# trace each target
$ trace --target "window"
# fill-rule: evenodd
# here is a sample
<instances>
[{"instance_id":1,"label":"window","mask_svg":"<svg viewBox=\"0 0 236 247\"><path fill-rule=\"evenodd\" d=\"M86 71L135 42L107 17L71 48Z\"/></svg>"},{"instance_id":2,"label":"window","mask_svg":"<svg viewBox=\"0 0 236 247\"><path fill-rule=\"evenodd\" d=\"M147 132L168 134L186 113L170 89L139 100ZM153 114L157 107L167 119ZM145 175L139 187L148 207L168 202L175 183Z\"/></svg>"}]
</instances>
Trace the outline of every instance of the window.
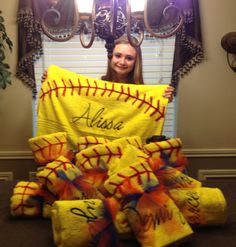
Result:
<instances>
[{"instance_id":1,"label":"window","mask_svg":"<svg viewBox=\"0 0 236 247\"><path fill-rule=\"evenodd\" d=\"M91 48L86 49L81 46L78 35L66 42L55 42L44 36L43 39L44 54L35 64L35 73L38 92L40 91L41 77L45 69L52 64L77 73L91 77L100 78L105 73L107 64L107 54L104 45L104 41L96 40ZM164 39L146 38L141 45L143 58L143 68L145 84L169 84L171 76L175 41L175 37L170 37L172 38ZM165 120L163 134L168 137L175 137L175 100L168 105L167 114ZM37 106L37 98L33 104L33 135L35 135L37 116L36 112Z\"/></svg>"}]
</instances>

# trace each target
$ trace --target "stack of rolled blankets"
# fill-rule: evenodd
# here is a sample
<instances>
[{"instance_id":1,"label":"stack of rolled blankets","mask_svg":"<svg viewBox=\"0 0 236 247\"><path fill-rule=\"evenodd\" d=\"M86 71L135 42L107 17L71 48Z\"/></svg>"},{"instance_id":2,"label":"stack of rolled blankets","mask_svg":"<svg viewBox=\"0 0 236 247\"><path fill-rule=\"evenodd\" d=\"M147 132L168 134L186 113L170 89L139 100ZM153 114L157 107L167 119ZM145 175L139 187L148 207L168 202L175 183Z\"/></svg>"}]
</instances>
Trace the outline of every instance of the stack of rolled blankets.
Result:
<instances>
[{"instance_id":1,"label":"stack of rolled blankets","mask_svg":"<svg viewBox=\"0 0 236 247\"><path fill-rule=\"evenodd\" d=\"M78 247L95 246L102 247L119 246L123 239L136 239L142 247L160 247L183 241L194 233L194 227L210 225L224 225L227 218L227 204L222 191L218 188L203 187L200 181L187 175L187 160L182 151L182 143L180 139L176 138L144 144L138 136L117 139L112 141L103 138L88 136L78 138L77 150L73 152L67 148L67 132L59 132L51 134L39 136L29 139L29 144L35 159L37 168L36 181L20 181L15 185L11 199L11 216L16 217L42 217L51 218L54 241L56 246L65 247Z\"/></svg>"}]
</instances>

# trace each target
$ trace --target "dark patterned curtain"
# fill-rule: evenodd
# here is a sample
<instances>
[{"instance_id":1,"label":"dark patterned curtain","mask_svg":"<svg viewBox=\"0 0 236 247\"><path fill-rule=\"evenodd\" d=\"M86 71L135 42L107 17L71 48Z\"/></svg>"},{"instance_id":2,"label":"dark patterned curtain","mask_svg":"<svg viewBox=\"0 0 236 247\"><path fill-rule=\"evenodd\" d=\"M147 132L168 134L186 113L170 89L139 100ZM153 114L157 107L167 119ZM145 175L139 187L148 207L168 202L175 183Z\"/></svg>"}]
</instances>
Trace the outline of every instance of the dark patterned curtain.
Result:
<instances>
[{"instance_id":1,"label":"dark patterned curtain","mask_svg":"<svg viewBox=\"0 0 236 247\"><path fill-rule=\"evenodd\" d=\"M62 29L72 25L74 18L75 8L75 4L74 0L19 0L19 4L17 16L18 28L18 60L16 73L16 77L18 78L32 90L33 97L37 96L36 95L36 86L34 68L34 63L43 53L41 34L42 32L41 19L45 11L52 3L56 3L55 9L57 9L61 14L60 22L57 24L57 28ZM54 18L59 16L53 16L52 19L52 23L54 23Z\"/></svg>"},{"instance_id":2,"label":"dark patterned curtain","mask_svg":"<svg viewBox=\"0 0 236 247\"><path fill-rule=\"evenodd\" d=\"M179 7L183 9L184 20L184 24L181 32L177 33L176 38L174 58L172 73L172 80L171 82L177 90L178 83L181 78L191 70L191 69L202 61L204 55L203 48L201 32L201 28L199 7L198 0L176 0Z\"/></svg>"},{"instance_id":3,"label":"dark patterned curtain","mask_svg":"<svg viewBox=\"0 0 236 247\"><path fill-rule=\"evenodd\" d=\"M19 0L19 6L17 15L18 29L18 62L17 66L16 75L25 84L32 89L33 97L36 93L36 87L34 71L34 61L42 55L43 51L42 47L41 32L40 18L43 8L42 9L38 3L41 1L33 0ZM44 2L42 1L42 7Z\"/></svg>"},{"instance_id":4,"label":"dark patterned curtain","mask_svg":"<svg viewBox=\"0 0 236 247\"><path fill-rule=\"evenodd\" d=\"M57 3L55 7L57 9L61 12L62 19L60 21L61 26L65 28L73 24L75 5L74 0L19 0L18 15L18 59L16 76L24 82L27 86L31 88L34 97L36 94L36 85L34 71L34 63L43 53L41 35L42 31L41 20L43 14L50 4ZM202 60L203 56L203 49L201 35L200 15L199 11L198 0L176 0L175 3L183 11L184 19L184 24L182 28L176 35L176 43L171 83L176 89L180 79ZM148 0L150 8L148 9L150 25L154 27L157 26L165 29L170 23L166 24L162 17L162 11L167 4L167 0Z\"/></svg>"},{"instance_id":5,"label":"dark patterned curtain","mask_svg":"<svg viewBox=\"0 0 236 247\"><path fill-rule=\"evenodd\" d=\"M182 12L184 19L184 25L176 35L175 49L173 65L172 72L171 84L177 89L178 83L181 78L186 74L196 65L202 61L203 57L203 47L201 33L201 27L198 0L174 0L175 4ZM165 19L162 14L164 8L167 7L167 0L148 0L149 8L148 6L149 23L155 31L155 26L164 33L175 23L176 19L176 13L169 11Z\"/></svg>"}]
</instances>

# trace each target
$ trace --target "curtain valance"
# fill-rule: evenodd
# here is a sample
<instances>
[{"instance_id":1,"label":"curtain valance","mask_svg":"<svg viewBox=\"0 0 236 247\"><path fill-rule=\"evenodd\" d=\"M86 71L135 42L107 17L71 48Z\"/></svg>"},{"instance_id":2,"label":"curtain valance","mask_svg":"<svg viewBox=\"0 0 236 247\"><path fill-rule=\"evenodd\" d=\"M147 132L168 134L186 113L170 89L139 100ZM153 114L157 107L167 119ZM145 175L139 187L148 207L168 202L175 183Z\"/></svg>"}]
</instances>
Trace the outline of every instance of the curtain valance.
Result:
<instances>
[{"instance_id":1,"label":"curtain valance","mask_svg":"<svg viewBox=\"0 0 236 247\"><path fill-rule=\"evenodd\" d=\"M72 25L76 11L75 10L76 5L74 0L19 0L19 4L17 16L18 26L18 59L16 76L31 89L34 98L36 94L36 85L34 71L34 63L43 53L42 40L41 36L42 30L41 19L49 5L56 2L55 8L61 13L60 27L65 28ZM184 25L180 32L177 33L176 38L176 43L171 83L177 88L178 81L197 64L200 63L203 57L203 50L201 34L200 16L199 9L198 0L176 0L176 4L182 9L184 17ZM166 25L158 16L162 11L155 12L155 6L166 6L166 0L148 0L152 7L150 10L150 24L155 26L155 23L161 23L161 25Z\"/></svg>"}]
</instances>

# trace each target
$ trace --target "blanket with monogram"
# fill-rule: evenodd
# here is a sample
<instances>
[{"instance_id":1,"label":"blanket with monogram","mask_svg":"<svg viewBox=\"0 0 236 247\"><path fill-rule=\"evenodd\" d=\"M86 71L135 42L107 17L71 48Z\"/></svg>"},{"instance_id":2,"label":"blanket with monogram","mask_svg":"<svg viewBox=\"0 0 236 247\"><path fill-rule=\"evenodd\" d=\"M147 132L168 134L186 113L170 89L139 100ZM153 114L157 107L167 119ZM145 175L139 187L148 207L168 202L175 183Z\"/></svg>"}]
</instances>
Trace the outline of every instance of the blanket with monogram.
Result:
<instances>
[{"instance_id":1,"label":"blanket with monogram","mask_svg":"<svg viewBox=\"0 0 236 247\"><path fill-rule=\"evenodd\" d=\"M162 132L168 100L162 96L168 85L138 85L119 83L115 83L87 77L61 68L52 64L48 69L48 74L46 79L42 85L39 97L37 127L36 135L38 136L58 132L67 132L71 149L75 149L79 137L86 136L93 136L113 140L119 138L131 136L140 136L143 142L149 137L156 135L160 135Z\"/></svg>"}]
</instances>

